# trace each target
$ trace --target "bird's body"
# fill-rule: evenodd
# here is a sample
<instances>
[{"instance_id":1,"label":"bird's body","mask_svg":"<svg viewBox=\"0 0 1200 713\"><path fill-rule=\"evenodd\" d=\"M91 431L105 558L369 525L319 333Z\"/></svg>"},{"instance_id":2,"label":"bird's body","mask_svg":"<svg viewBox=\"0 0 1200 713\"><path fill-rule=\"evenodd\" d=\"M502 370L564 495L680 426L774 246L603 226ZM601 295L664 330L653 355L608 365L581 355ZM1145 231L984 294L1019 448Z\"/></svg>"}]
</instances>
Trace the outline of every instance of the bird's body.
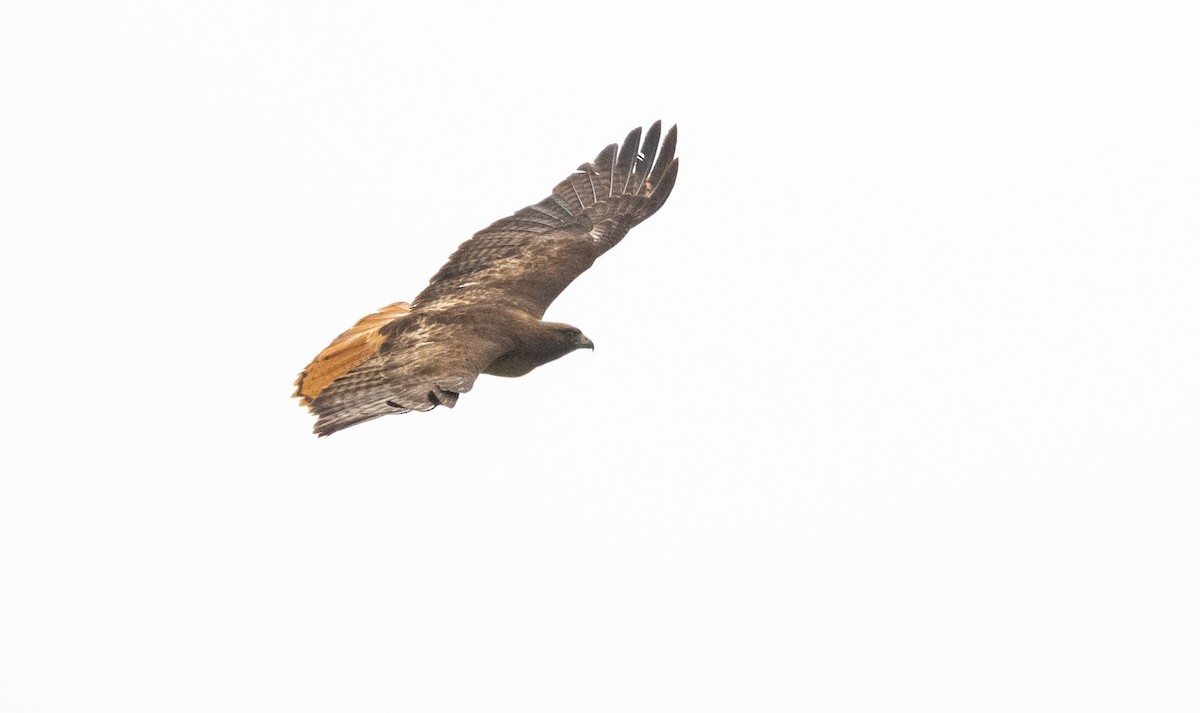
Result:
<instances>
[{"instance_id":1,"label":"bird's body","mask_svg":"<svg viewBox=\"0 0 1200 713\"><path fill-rule=\"evenodd\" d=\"M659 209L671 192L679 163L674 157L675 127L668 131L659 148L660 123L651 126L639 152L640 128L631 132L620 149L613 143L557 186L551 196L489 226L461 245L412 303L398 302L364 318L332 342L297 378L295 396L319 417L314 430L321 436L386 414L429 410L439 405L453 407L459 394L469 391L479 373L510 377L521 376L576 349L593 345L575 326L541 320L546 308L572 281L636 225Z\"/></svg>"}]
</instances>

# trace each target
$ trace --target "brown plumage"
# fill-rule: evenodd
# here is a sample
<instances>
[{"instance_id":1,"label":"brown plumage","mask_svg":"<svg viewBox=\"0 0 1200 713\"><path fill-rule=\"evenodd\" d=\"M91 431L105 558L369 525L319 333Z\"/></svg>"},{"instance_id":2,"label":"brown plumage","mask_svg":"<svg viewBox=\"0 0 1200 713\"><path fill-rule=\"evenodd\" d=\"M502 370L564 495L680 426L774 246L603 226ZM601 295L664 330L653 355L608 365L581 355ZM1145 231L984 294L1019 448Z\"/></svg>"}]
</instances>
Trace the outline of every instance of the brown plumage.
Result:
<instances>
[{"instance_id":1,"label":"brown plumage","mask_svg":"<svg viewBox=\"0 0 1200 713\"><path fill-rule=\"evenodd\" d=\"M593 345L576 327L541 320L550 303L577 277L633 227L657 211L671 194L679 163L674 156L676 129L672 126L659 145L661 123L656 121L647 131L639 152L642 129L632 130L620 147L613 143L556 186L549 197L481 230L458 248L411 305L400 301L360 320L323 350L298 377L294 396L319 417L313 431L322 436L383 415L455 405L459 394L469 391L479 373L518 377L573 350Z\"/></svg>"}]
</instances>

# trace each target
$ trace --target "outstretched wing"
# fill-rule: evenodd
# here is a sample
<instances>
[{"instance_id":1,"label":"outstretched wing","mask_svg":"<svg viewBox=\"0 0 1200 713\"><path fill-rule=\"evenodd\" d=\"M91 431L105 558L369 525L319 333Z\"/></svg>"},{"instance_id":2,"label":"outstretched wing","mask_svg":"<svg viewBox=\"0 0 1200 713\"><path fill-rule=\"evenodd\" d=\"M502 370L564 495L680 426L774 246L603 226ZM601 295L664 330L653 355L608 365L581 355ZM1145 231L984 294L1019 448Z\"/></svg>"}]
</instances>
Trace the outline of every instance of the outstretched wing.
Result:
<instances>
[{"instance_id":1,"label":"outstretched wing","mask_svg":"<svg viewBox=\"0 0 1200 713\"><path fill-rule=\"evenodd\" d=\"M549 197L483 229L459 247L414 301L414 309L436 310L500 301L519 307L539 319L552 301L602 254L617 244L631 228L655 213L668 198L677 176L678 160L674 156L677 128L671 127L659 145L661 122L655 122L648 130L639 150L642 128L631 131L621 146L610 145L555 187Z\"/></svg>"}]
</instances>

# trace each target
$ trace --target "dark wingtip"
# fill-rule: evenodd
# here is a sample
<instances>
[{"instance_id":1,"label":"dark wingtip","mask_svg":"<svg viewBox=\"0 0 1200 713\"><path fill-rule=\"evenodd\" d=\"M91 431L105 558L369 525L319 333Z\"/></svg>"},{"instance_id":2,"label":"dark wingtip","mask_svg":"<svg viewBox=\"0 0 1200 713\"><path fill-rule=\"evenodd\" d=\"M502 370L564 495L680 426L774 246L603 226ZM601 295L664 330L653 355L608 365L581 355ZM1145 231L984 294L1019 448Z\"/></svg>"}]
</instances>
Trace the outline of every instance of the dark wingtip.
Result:
<instances>
[{"instance_id":1,"label":"dark wingtip","mask_svg":"<svg viewBox=\"0 0 1200 713\"><path fill-rule=\"evenodd\" d=\"M661 121L655 121L646 132L639 154L636 159L627 184L627 190L631 189L635 192L640 193L649 172L652 168L657 154L661 129Z\"/></svg>"},{"instance_id":2,"label":"dark wingtip","mask_svg":"<svg viewBox=\"0 0 1200 713\"><path fill-rule=\"evenodd\" d=\"M638 159L638 145L640 141L642 132L641 127L637 127L628 134L621 146L614 170L614 193L624 194L628 187L629 179L633 175L635 166Z\"/></svg>"},{"instance_id":3,"label":"dark wingtip","mask_svg":"<svg viewBox=\"0 0 1200 713\"><path fill-rule=\"evenodd\" d=\"M611 170L612 164L617 155L618 149L618 145L614 143L608 145L598 153L592 163L599 168Z\"/></svg>"},{"instance_id":4,"label":"dark wingtip","mask_svg":"<svg viewBox=\"0 0 1200 713\"><path fill-rule=\"evenodd\" d=\"M643 220L658 211L666 201L672 192L678 172L679 158L673 158L663 173L660 182L651 185L652 190L647 208L642 216Z\"/></svg>"},{"instance_id":5,"label":"dark wingtip","mask_svg":"<svg viewBox=\"0 0 1200 713\"><path fill-rule=\"evenodd\" d=\"M590 172L588 177L591 182L597 199L607 198L612 195L614 172L618 155L618 145L614 143L607 146L599 153L593 163L598 170L602 180L607 178L607 185L596 182Z\"/></svg>"},{"instance_id":6,"label":"dark wingtip","mask_svg":"<svg viewBox=\"0 0 1200 713\"><path fill-rule=\"evenodd\" d=\"M667 132L662 142L657 159L649 179L651 185L654 190L661 184L665 173L672 164L677 140L677 126L673 125Z\"/></svg>"}]
</instances>

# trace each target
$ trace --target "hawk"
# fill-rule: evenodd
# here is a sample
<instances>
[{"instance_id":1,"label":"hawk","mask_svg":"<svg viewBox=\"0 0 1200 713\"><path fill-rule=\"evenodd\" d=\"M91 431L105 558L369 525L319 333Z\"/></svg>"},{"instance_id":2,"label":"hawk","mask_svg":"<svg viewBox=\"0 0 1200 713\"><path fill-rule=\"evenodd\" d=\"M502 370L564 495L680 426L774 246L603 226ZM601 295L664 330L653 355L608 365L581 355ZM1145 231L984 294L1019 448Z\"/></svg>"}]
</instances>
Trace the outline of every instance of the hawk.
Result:
<instances>
[{"instance_id":1,"label":"hawk","mask_svg":"<svg viewBox=\"0 0 1200 713\"><path fill-rule=\"evenodd\" d=\"M677 174L676 127L667 131L660 144L661 122L655 122L642 138L641 127L630 132L620 147L612 143L556 186L550 196L488 226L461 245L412 302L395 302L364 318L335 339L298 375L294 396L318 418L313 431L321 437L384 415L454 406L460 394L469 391L480 373L516 378L579 348L593 349L593 343L575 326L541 320L548 306L574 280L638 224L656 212L670 196Z\"/></svg>"}]
</instances>

